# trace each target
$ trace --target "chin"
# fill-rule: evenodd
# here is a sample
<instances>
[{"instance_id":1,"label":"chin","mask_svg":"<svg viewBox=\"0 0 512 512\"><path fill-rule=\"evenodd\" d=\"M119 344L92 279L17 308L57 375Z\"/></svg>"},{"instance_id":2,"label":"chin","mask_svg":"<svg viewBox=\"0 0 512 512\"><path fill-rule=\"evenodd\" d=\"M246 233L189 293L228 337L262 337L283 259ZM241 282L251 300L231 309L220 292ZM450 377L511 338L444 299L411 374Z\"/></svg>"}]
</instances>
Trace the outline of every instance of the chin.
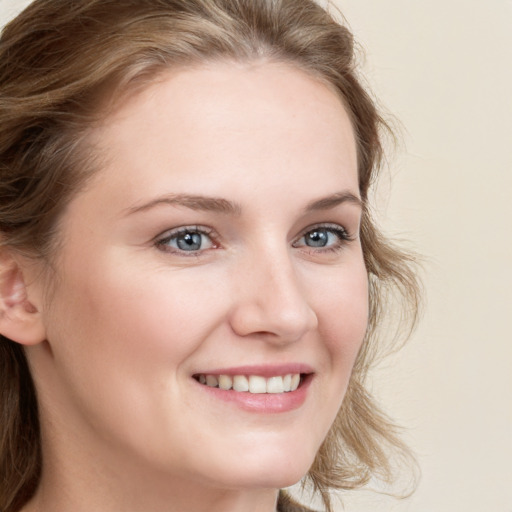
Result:
<instances>
[{"instance_id":1,"label":"chin","mask_svg":"<svg viewBox=\"0 0 512 512\"><path fill-rule=\"evenodd\" d=\"M315 458L316 452L305 449L296 448L290 451L277 448L273 450L267 447L251 455L246 453L240 463L225 467L224 477L225 483L229 486L229 481L234 487L243 488L281 488L288 487L297 483L307 474Z\"/></svg>"}]
</instances>

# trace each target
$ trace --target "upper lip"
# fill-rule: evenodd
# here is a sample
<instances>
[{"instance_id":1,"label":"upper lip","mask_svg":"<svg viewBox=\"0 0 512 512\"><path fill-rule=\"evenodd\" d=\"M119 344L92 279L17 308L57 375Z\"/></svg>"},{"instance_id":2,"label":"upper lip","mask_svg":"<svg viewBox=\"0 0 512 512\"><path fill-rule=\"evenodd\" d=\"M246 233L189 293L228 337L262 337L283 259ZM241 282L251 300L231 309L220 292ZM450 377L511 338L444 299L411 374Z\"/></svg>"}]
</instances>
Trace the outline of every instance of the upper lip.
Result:
<instances>
[{"instance_id":1,"label":"upper lip","mask_svg":"<svg viewBox=\"0 0 512 512\"><path fill-rule=\"evenodd\" d=\"M267 378L291 374L309 374L314 373L313 368L309 365L302 363L284 363L286 364L264 365L248 365L209 369L208 370L196 372L195 375L227 375L231 376L240 375L244 375L248 376L253 375L261 376Z\"/></svg>"}]
</instances>

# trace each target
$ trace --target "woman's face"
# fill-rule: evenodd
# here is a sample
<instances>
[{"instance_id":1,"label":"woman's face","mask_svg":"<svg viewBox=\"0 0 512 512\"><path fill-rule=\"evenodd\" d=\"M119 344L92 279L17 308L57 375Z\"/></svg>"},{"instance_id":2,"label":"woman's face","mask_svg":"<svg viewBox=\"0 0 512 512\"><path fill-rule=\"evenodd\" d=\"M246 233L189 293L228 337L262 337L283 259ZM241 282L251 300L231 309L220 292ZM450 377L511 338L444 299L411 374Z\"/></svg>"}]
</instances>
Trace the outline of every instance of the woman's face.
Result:
<instances>
[{"instance_id":1,"label":"woman's face","mask_svg":"<svg viewBox=\"0 0 512 512\"><path fill-rule=\"evenodd\" d=\"M71 202L59 226L62 245L58 254L56 288L50 306L43 311L47 340L30 357L40 395L42 421L63 432L50 441L71 460L92 458L97 468L138 468L146 474L164 474L185 482L200 482L222 487L280 487L294 483L308 470L340 406L367 326L367 277L358 233L361 215L354 134L342 103L331 90L305 73L285 64L214 64L170 73L141 93L128 99L91 137L103 159L104 167Z\"/></svg>"}]
</instances>

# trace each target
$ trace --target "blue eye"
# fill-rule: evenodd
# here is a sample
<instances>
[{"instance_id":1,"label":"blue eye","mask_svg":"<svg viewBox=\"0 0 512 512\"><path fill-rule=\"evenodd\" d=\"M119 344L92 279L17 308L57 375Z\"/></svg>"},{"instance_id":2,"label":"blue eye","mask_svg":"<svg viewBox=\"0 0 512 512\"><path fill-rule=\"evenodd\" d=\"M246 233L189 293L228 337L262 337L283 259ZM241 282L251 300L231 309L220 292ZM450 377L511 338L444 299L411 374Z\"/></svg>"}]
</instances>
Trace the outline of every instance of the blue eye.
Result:
<instances>
[{"instance_id":1,"label":"blue eye","mask_svg":"<svg viewBox=\"0 0 512 512\"><path fill-rule=\"evenodd\" d=\"M312 247L324 247L330 244L332 237L336 243L336 237L326 229L317 229L307 233L304 238L305 242L305 245Z\"/></svg>"},{"instance_id":2,"label":"blue eye","mask_svg":"<svg viewBox=\"0 0 512 512\"><path fill-rule=\"evenodd\" d=\"M158 245L166 250L173 250L177 252L196 252L212 248L214 245L212 240L208 233L206 233L197 228L180 228L179 230L168 233L166 237L157 242Z\"/></svg>"},{"instance_id":3,"label":"blue eye","mask_svg":"<svg viewBox=\"0 0 512 512\"><path fill-rule=\"evenodd\" d=\"M292 245L296 247L306 246L310 248L329 249L336 249L341 247L344 241L351 240L345 229L340 226L326 227L321 226L309 230Z\"/></svg>"},{"instance_id":4,"label":"blue eye","mask_svg":"<svg viewBox=\"0 0 512 512\"><path fill-rule=\"evenodd\" d=\"M186 233L175 237L176 246L181 250L188 251L193 251L200 250L202 245L202 235L198 233Z\"/></svg>"}]
</instances>

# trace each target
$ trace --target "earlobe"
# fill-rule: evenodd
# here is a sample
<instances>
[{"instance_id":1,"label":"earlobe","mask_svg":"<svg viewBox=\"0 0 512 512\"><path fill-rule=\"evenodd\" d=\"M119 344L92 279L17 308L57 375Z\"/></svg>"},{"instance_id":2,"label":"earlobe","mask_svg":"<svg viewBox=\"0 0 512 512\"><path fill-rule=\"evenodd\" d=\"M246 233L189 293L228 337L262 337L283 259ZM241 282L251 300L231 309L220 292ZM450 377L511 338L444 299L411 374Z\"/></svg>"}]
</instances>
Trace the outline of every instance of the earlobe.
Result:
<instances>
[{"instance_id":1,"label":"earlobe","mask_svg":"<svg viewBox=\"0 0 512 512\"><path fill-rule=\"evenodd\" d=\"M22 269L16 260L3 250L0 254L0 334L11 340L24 345L34 345L45 340L45 330L39 309L29 297Z\"/></svg>"}]
</instances>

